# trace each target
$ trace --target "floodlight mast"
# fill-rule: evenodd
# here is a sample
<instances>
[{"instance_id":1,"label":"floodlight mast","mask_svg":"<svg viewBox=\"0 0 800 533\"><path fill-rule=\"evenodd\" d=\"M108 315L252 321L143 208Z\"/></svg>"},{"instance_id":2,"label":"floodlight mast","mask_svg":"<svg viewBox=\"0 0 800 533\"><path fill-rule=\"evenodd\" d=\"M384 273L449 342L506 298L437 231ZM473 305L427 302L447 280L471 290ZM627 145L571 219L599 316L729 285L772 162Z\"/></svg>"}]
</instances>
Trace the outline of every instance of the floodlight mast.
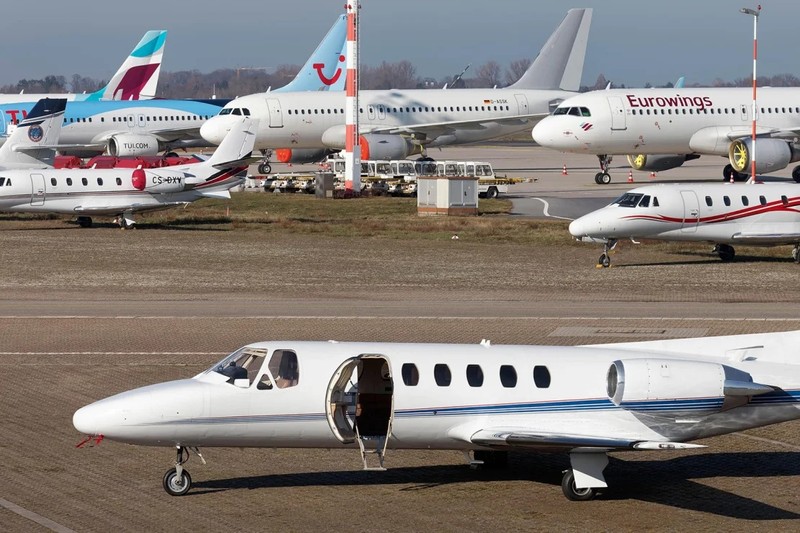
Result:
<instances>
[{"instance_id":1,"label":"floodlight mast","mask_svg":"<svg viewBox=\"0 0 800 533\"><path fill-rule=\"evenodd\" d=\"M740 12L753 17L753 64L752 87L752 139L750 159L751 159L751 173L749 182L754 183L756 180L756 140L757 118L758 111L757 104L757 32L758 20L762 7L759 3L757 9L741 8Z\"/></svg>"}]
</instances>

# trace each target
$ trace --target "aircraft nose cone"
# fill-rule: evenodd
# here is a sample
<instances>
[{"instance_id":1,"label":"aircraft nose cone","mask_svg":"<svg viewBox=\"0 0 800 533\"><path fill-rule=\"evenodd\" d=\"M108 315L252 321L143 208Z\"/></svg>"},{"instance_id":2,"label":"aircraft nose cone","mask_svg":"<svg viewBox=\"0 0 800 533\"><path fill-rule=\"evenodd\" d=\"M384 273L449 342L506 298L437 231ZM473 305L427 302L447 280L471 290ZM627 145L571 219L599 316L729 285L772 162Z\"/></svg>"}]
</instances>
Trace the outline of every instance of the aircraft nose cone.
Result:
<instances>
[{"instance_id":1,"label":"aircraft nose cone","mask_svg":"<svg viewBox=\"0 0 800 533\"><path fill-rule=\"evenodd\" d=\"M200 129L200 134L207 142L218 145L221 143L227 132L227 129L224 127L223 120L217 117L212 117L203 124Z\"/></svg>"},{"instance_id":2,"label":"aircraft nose cone","mask_svg":"<svg viewBox=\"0 0 800 533\"><path fill-rule=\"evenodd\" d=\"M570 234L574 237L579 237L583 235L583 230L584 226L583 217L577 219L572 221L569 225L569 230Z\"/></svg>"},{"instance_id":3,"label":"aircraft nose cone","mask_svg":"<svg viewBox=\"0 0 800 533\"><path fill-rule=\"evenodd\" d=\"M534 126L532 130L532 138L539 145L547 147L553 145L554 141L552 122L549 118L545 118Z\"/></svg>"},{"instance_id":4,"label":"aircraft nose cone","mask_svg":"<svg viewBox=\"0 0 800 533\"><path fill-rule=\"evenodd\" d=\"M103 433L99 410L95 404L91 404L77 410L73 416L73 425L77 431L83 434L90 435L94 435L103 434Z\"/></svg>"}]
</instances>

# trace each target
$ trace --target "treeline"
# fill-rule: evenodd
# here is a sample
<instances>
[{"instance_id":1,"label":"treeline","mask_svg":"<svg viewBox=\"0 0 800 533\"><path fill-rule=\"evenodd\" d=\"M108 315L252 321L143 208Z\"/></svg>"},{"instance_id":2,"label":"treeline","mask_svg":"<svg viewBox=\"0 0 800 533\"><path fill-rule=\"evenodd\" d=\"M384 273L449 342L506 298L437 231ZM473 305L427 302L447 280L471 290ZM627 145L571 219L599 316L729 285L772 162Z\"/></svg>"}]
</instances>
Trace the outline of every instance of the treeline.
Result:
<instances>
[{"instance_id":1,"label":"treeline","mask_svg":"<svg viewBox=\"0 0 800 533\"><path fill-rule=\"evenodd\" d=\"M293 79L301 67L295 65L282 65L270 72L261 69L245 68L220 69L209 73L194 71L161 72L157 96L164 98L228 98L265 91L269 88L279 88ZM522 59L511 62L506 68L494 61L490 61L474 69L468 67L463 74L452 74L439 78L421 77L417 75L415 67L408 61L384 62L376 66L363 65L360 72L360 84L362 89L390 89L441 88L446 84L453 88L464 88L504 87L518 80L530 64L530 60ZM104 86L108 82L75 74L69 79L63 76L47 76L42 79L23 79L15 84L0 86L0 93L43 93L92 92ZM800 79L792 74L780 74L775 76L763 76L758 78L758 85L778 87L800 86ZM696 82L686 83L685 87L746 87L752 84L751 78L745 77L729 81L716 79L709 85L702 85ZM594 85L582 86L582 91L603 89L608 85L608 81L601 73ZM644 87L674 87L675 80L656 85L648 83ZM613 83L613 87L625 88L624 84Z\"/></svg>"}]
</instances>

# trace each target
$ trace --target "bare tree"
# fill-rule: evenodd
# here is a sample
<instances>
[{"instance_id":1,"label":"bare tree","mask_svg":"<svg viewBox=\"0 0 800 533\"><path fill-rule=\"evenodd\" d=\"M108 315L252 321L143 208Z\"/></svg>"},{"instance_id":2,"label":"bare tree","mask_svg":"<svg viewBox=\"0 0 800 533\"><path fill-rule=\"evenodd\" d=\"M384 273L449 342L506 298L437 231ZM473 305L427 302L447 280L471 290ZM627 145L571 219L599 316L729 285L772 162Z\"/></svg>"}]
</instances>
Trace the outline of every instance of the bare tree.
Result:
<instances>
[{"instance_id":1,"label":"bare tree","mask_svg":"<svg viewBox=\"0 0 800 533\"><path fill-rule=\"evenodd\" d=\"M527 70L532 62L530 59L519 59L511 62L506 72L506 84L510 85L518 81Z\"/></svg>"},{"instance_id":2,"label":"bare tree","mask_svg":"<svg viewBox=\"0 0 800 533\"><path fill-rule=\"evenodd\" d=\"M363 66L360 71L361 76L359 85L361 89L405 89L417 87L419 81L415 76L415 69L409 61L405 60L396 63L382 62L380 66L376 67Z\"/></svg>"},{"instance_id":3,"label":"bare tree","mask_svg":"<svg viewBox=\"0 0 800 533\"><path fill-rule=\"evenodd\" d=\"M501 82L501 70L500 66L497 62L492 60L479 67L476 72L477 83L484 87L493 87L499 85Z\"/></svg>"}]
</instances>

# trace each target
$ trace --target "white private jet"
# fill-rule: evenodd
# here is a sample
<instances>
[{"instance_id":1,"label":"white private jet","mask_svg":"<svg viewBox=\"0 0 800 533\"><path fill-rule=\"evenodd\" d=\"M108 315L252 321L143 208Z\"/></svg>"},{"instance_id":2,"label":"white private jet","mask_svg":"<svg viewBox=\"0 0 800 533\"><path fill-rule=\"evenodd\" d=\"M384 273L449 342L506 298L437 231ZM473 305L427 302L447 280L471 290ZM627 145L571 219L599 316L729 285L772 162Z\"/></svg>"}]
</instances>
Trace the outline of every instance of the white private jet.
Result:
<instances>
[{"instance_id":1,"label":"white private jet","mask_svg":"<svg viewBox=\"0 0 800 533\"><path fill-rule=\"evenodd\" d=\"M229 189L242 183L244 178L239 175L249 164L257 121L246 117L239 117L238 122L211 157L202 162L157 168L69 169L42 168L33 170L0 170L0 211L15 212L74 214L82 227L91 226L93 215L115 216L121 227L129 227L134 223L133 216L135 212L156 210L189 203L202 198L230 198ZM41 124L29 116L17 128L9 141L0 150L5 150L13 141L13 136L26 136L31 139L45 138ZM60 116L51 118L52 126L49 137L52 141L52 129L57 135L61 122Z\"/></svg>"},{"instance_id":2,"label":"white private jet","mask_svg":"<svg viewBox=\"0 0 800 533\"><path fill-rule=\"evenodd\" d=\"M592 15L592 9L572 9L548 40L530 67L516 83L502 89L416 90L364 90L359 92L359 116L362 159L402 159L432 147L481 141L530 129L532 124L549 114L558 102L575 94L579 89ZM228 103L218 116L206 121L200 132L204 139L215 144L220 142L237 114L250 114L261 119L255 149L278 149L278 160L282 162L316 162L333 150L343 150L345 145L345 92L311 92L259 93L238 98Z\"/></svg>"},{"instance_id":3,"label":"white private jet","mask_svg":"<svg viewBox=\"0 0 800 533\"><path fill-rule=\"evenodd\" d=\"M163 476L163 486L170 495L186 494L192 483L184 465L192 451L202 459L198 447L346 448L359 449L364 468L382 470L387 449L430 449L476 451L472 464L502 459L494 453L515 450L569 453L571 467L562 478L563 493L571 500L590 500L606 484L603 474L609 450L671 450L703 447L689 441L800 418L800 331L573 347L493 345L487 341L472 345L266 341L245 346L192 378L151 385L118 394L79 409L72 418L75 429L98 442L103 438L138 445L173 447L177 450L176 464Z\"/></svg>"},{"instance_id":4,"label":"white private jet","mask_svg":"<svg viewBox=\"0 0 800 533\"><path fill-rule=\"evenodd\" d=\"M577 240L605 244L597 266L608 267L611 263L609 253L616 245L619 239L654 239L672 241L714 242L714 251L724 261L731 261L735 256L734 244L763 246L780 245L794 245L792 256L795 262L800 262L800 187L791 183L713 183L709 184L663 184L639 187L625 193L607 206L587 214L571 222L568 230Z\"/></svg>"},{"instance_id":5,"label":"white private jet","mask_svg":"<svg viewBox=\"0 0 800 533\"><path fill-rule=\"evenodd\" d=\"M730 159L723 171L723 179L744 179L749 175L752 149L752 88L682 88L678 89L614 89L595 91L579 95L562 102L551 116L541 121L533 128L532 135L537 144L561 151L598 155L601 169L594 178L597 183L610 183L611 179L608 169L612 154L628 154L628 161L635 170L660 171L678 167L688 160L704 155L719 155ZM800 88L764 88L758 90L758 112L756 175L777 171L800 159L800 145L796 142L800 131ZM792 170L794 180L800 182L800 165Z\"/></svg>"}]
</instances>

